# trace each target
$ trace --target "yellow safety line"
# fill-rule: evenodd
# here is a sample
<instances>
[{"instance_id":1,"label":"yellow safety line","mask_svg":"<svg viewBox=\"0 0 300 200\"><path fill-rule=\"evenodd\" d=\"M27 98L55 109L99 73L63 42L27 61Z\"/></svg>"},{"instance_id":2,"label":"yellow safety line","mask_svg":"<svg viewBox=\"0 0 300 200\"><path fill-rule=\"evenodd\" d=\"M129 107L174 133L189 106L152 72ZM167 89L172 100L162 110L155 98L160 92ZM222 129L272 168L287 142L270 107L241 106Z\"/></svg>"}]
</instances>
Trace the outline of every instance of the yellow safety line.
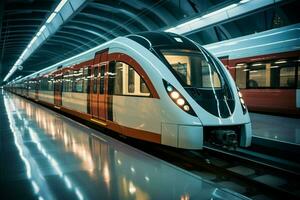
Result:
<instances>
[{"instance_id":1,"label":"yellow safety line","mask_svg":"<svg viewBox=\"0 0 300 200\"><path fill-rule=\"evenodd\" d=\"M90 119L90 120L99 124L103 126L106 126L107 124L103 122L96 119L92 119L94 118Z\"/></svg>"}]
</instances>

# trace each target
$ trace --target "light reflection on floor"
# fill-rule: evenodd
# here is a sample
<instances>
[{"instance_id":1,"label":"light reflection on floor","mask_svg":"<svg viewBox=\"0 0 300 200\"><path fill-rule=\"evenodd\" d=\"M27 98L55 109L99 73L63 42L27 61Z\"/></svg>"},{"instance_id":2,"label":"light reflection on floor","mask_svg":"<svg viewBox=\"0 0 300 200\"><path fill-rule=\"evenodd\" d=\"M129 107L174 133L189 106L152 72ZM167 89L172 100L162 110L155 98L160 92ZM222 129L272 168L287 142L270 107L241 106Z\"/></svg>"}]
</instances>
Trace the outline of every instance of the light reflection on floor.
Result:
<instances>
[{"instance_id":1,"label":"light reflection on floor","mask_svg":"<svg viewBox=\"0 0 300 200\"><path fill-rule=\"evenodd\" d=\"M15 145L23 162L25 171L20 173L23 179L30 180L34 193L39 200L46 199L123 199L213 199L217 197L220 199L240 199L240 196L223 190L210 183L157 159L151 157L98 132L83 126L54 112L33 103L11 94L4 93L3 98L6 112L8 116L10 128L14 135Z\"/></svg>"}]
</instances>

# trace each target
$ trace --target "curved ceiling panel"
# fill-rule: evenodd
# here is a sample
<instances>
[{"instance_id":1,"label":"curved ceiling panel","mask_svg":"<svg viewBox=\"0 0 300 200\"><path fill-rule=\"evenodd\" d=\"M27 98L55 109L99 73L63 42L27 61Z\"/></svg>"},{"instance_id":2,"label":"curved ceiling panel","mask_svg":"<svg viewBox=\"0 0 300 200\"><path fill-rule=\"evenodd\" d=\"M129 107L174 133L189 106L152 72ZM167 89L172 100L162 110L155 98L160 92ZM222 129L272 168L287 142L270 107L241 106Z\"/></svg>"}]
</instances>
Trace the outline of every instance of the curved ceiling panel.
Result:
<instances>
[{"instance_id":1,"label":"curved ceiling panel","mask_svg":"<svg viewBox=\"0 0 300 200\"><path fill-rule=\"evenodd\" d=\"M241 1L239 0L108 0L68 0L69 4L61 9L60 13L56 15L53 21L57 21L60 25L56 31L51 32L51 27L47 27L47 32L43 33L44 40L38 41L39 45L22 64L23 66L23 71L18 71L12 78L20 75L24 75L30 72L41 69L74 55L103 43L119 36L145 31L165 30L169 28L229 5ZM5 0L0 2L0 83L37 33L46 22L61 1L59 0ZM284 5L274 6L271 11L265 11L259 14L265 16L266 20L265 22L260 21L250 16L248 18L225 22L221 24L215 24L193 33L187 36L200 43L205 44L240 36L244 34L248 31L259 30L263 30L273 26L273 21L279 18L282 20L291 22L300 21L297 13L288 13L288 9L299 7L299 1L293 0L286 0ZM246 28L244 24L251 24L251 30ZM78 1L82 3L79 7ZM55 27L54 23L50 25Z\"/></svg>"}]
</instances>

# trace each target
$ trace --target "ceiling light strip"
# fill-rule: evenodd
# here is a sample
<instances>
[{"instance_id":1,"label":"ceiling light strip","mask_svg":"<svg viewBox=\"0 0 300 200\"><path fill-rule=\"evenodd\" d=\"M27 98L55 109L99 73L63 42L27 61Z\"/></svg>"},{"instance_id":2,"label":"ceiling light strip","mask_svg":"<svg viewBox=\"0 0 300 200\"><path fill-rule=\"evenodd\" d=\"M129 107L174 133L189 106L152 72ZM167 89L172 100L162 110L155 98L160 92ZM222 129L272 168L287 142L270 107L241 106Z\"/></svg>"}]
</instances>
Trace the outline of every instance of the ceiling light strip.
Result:
<instances>
[{"instance_id":1,"label":"ceiling light strip","mask_svg":"<svg viewBox=\"0 0 300 200\"><path fill-rule=\"evenodd\" d=\"M265 1L257 0L241 0L240 2L232 4L218 10L206 14L202 16L180 24L174 27L166 29L165 32L171 32L179 34L186 34L196 30L204 28L213 24L221 23L222 22L245 14L262 8L282 1L284 0L263 0Z\"/></svg>"}]
</instances>

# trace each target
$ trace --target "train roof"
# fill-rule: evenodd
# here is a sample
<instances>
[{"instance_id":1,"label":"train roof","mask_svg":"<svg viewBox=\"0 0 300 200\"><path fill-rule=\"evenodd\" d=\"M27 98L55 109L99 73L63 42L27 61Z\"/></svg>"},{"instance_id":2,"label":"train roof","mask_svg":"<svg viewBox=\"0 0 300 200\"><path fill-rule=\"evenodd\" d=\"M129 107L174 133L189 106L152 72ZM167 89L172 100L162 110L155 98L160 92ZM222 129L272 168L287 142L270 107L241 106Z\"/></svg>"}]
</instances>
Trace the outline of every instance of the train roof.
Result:
<instances>
[{"instance_id":1,"label":"train roof","mask_svg":"<svg viewBox=\"0 0 300 200\"><path fill-rule=\"evenodd\" d=\"M190 40L182 36L173 33L165 32L143 32L141 33L124 36L135 41L148 49L155 48L176 48L196 50L197 48L196 44ZM90 58L94 56L94 53L104 48L107 48L109 44L121 37L117 37L117 38L95 47L79 54L59 62L54 64L39 71L24 77L15 82L19 82L25 80L29 78L34 78L51 72L59 68L63 68L74 64L79 63Z\"/></svg>"},{"instance_id":2,"label":"train roof","mask_svg":"<svg viewBox=\"0 0 300 200\"><path fill-rule=\"evenodd\" d=\"M300 51L300 23L293 25L287 26L249 35L216 43L203 46L216 56L219 57L223 57L227 56L231 59L250 57L261 55L293 51Z\"/></svg>"},{"instance_id":3,"label":"train roof","mask_svg":"<svg viewBox=\"0 0 300 200\"><path fill-rule=\"evenodd\" d=\"M168 32L140 32L142 33L128 35L126 37L133 40L148 49L155 48L166 48L171 49L169 48L179 49L183 49L198 50L198 48L196 44L192 41L185 37L174 33Z\"/></svg>"}]
</instances>

